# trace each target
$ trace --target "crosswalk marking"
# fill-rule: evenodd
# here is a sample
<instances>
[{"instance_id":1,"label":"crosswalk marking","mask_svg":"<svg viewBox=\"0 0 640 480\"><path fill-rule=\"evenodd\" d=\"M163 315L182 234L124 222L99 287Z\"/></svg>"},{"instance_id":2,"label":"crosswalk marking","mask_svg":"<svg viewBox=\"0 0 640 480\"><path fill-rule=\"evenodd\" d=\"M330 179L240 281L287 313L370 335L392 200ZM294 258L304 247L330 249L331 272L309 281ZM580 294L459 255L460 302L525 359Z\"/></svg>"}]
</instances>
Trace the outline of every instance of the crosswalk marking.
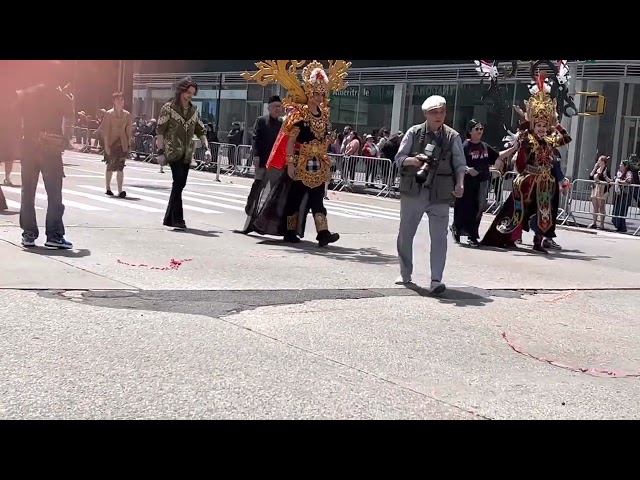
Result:
<instances>
[{"instance_id":1,"label":"crosswalk marking","mask_svg":"<svg viewBox=\"0 0 640 480\"><path fill-rule=\"evenodd\" d=\"M135 204L125 199L118 199L118 200L106 197L101 197L96 195L83 192L79 192L68 189L63 189L62 192L66 194L73 195L90 199L103 203L114 205L121 207L148 212L149 213L164 213L164 210L159 209L142 205Z\"/></svg>"},{"instance_id":2,"label":"crosswalk marking","mask_svg":"<svg viewBox=\"0 0 640 480\"><path fill-rule=\"evenodd\" d=\"M242 195L221 191L216 191L215 194L204 194L197 192L189 192L189 195L194 195L217 199L239 204L243 205L246 204L247 195ZM325 205L327 211L332 213L334 215L347 218L353 218L358 219L363 218L360 212L342 212L329 206ZM244 200L236 200L236 198L242 199Z\"/></svg>"},{"instance_id":3,"label":"crosswalk marking","mask_svg":"<svg viewBox=\"0 0 640 480\"><path fill-rule=\"evenodd\" d=\"M12 208L20 210L21 205L20 202L19 202L6 198L6 200L7 206ZM43 208L38 206L36 206L35 209L38 210L43 210Z\"/></svg>"},{"instance_id":4,"label":"crosswalk marking","mask_svg":"<svg viewBox=\"0 0 640 480\"><path fill-rule=\"evenodd\" d=\"M107 209L103 208L72 201L63 198L63 205L76 208L87 211L108 211ZM48 199L46 194L36 193L35 196L38 199L47 201ZM20 193L20 187L6 187L7 191L11 191L15 193Z\"/></svg>"},{"instance_id":5,"label":"crosswalk marking","mask_svg":"<svg viewBox=\"0 0 640 480\"><path fill-rule=\"evenodd\" d=\"M360 204L359 208L342 206L351 202L329 201L325 203L325 208L333 215L342 217L360 219L370 217L374 217L386 219L399 220L398 212L394 217L385 211L381 212L376 211L377 207L371 207ZM223 199L231 202L233 201L244 204L246 200L242 201L228 199L216 196L218 195L226 197L242 198L246 198L246 196L222 191L216 191L215 195L210 195L214 198ZM195 195L197 194L190 191L189 195ZM205 195L199 193L197 195Z\"/></svg>"},{"instance_id":6,"label":"crosswalk marking","mask_svg":"<svg viewBox=\"0 0 640 480\"><path fill-rule=\"evenodd\" d=\"M214 210L198 207L187 205L183 205L183 210L188 210L195 211L200 213L215 214L219 214L223 212ZM137 198L139 198L148 202L167 206L167 201L143 195L137 194ZM84 188L95 191L102 191L102 188L93 186L85 185L79 185L80 188Z\"/></svg>"},{"instance_id":7,"label":"crosswalk marking","mask_svg":"<svg viewBox=\"0 0 640 480\"><path fill-rule=\"evenodd\" d=\"M244 208L239 206L231 205L226 204L218 202L214 202L191 197L190 195L196 195L192 192L184 191L182 196L183 200L189 201L206 205L244 212ZM151 194L155 194L160 196L169 197L170 193L154 191L148 189L135 187L126 187L130 190L136 192L146 192ZM207 198L210 197L215 199L216 198L220 199L220 197L210 196L211 195L197 194ZM233 202L235 201L222 198L224 200ZM241 202L237 202L242 204L245 202Z\"/></svg>"}]
</instances>

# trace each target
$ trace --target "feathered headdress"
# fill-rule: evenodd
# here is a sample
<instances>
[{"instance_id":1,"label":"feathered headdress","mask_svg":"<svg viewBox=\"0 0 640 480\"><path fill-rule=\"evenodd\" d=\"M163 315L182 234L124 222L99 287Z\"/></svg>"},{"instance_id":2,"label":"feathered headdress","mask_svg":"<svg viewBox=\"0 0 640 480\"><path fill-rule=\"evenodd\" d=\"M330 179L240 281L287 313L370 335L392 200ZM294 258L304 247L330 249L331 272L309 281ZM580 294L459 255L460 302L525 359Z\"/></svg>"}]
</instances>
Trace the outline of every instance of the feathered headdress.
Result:
<instances>
[{"instance_id":1,"label":"feathered headdress","mask_svg":"<svg viewBox=\"0 0 640 480\"><path fill-rule=\"evenodd\" d=\"M306 60L266 60L255 64L259 70L252 74L248 72L242 73L243 78L255 81L264 86L270 83L280 83L287 91L287 97L282 101L285 106L290 103L302 104L306 103L309 97L315 94L327 95L331 91L336 92L342 90L348 86L344 79L348 76L347 72L352 63L341 60L330 60L327 72L321 63L315 60L306 65L302 71L302 86L297 78L297 70L306 64Z\"/></svg>"},{"instance_id":2,"label":"feathered headdress","mask_svg":"<svg viewBox=\"0 0 640 480\"><path fill-rule=\"evenodd\" d=\"M538 121L550 126L556 121L556 109L557 107L556 100L550 97L551 86L547 81L545 72L540 72L536 78L535 84L530 88L531 96L528 101L525 101L526 108L531 125L533 127Z\"/></svg>"}]
</instances>

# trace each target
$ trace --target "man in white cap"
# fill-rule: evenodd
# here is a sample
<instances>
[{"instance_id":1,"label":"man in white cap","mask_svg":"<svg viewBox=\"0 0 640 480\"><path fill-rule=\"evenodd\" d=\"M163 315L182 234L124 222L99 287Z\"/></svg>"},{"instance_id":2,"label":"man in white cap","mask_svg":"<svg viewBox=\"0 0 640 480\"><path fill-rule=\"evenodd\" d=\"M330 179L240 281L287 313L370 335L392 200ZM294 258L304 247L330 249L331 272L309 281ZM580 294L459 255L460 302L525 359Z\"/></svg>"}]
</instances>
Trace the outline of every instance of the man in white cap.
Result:
<instances>
[{"instance_id":1,"label":"man in white cap","mask_svg":"<svg viewBox=\"0 0 640 480\"><path fill-rule=\"evenodd\" d=\"M462 197L463 191L464 177L468 169L466 163L461 138L457 131L444 124L446 113L446 99L440 96L430 96L421 106L427 122L412 126L404 136L395 160L400 173L401 217L397 246L400 263L400 277L396 280L397 284L405 285L412 282L413 264L413 241L424 212L428 216L431 245L430 254L431 277L430 292L437 295L445 292L446 286L442 281L446 260L449 217L449 209L454 197Z\"/></svg>"}]
</instances>

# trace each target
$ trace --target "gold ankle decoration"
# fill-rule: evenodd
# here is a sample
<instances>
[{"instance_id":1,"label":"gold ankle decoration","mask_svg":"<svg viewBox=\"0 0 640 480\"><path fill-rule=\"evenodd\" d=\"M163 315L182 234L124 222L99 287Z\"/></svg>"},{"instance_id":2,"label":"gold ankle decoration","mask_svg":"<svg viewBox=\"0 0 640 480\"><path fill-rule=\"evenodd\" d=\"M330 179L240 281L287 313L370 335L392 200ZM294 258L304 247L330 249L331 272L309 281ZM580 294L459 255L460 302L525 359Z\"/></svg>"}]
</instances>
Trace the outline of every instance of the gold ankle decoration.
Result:
<instances>
[{"instance_id":1,"label":"gold ankle decoration","mask_svg":"<svg viewBox=\"0 0 640 480\"><path fill-rule=\"evenodd\" d=\"M317 233L323 232L324 231L328 231L328 224L326 216L323 214L319 213L314 215L315 226L316 228Z\"/></svg>"},{"instance_id":2,"label":"gold ankle decoration","mask_svg":"<svg viewBox=\"0 0 640 480\"><path fill-rule=\"evenodd\" d=\"M291 231L295 231L297 228L297 217L298 217L297 213L295 214L287 217L287 230Z\"/></svg>"}]
</instances>

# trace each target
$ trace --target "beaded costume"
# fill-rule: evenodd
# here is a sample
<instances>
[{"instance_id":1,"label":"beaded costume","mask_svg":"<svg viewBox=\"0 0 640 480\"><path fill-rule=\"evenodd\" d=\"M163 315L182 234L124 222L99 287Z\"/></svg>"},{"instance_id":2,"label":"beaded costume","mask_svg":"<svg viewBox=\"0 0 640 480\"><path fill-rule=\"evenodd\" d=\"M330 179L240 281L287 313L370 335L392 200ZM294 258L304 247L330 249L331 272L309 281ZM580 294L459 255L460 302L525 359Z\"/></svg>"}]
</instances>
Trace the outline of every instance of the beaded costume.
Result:
<instances>
[{"instance_id":1,"label":"beaded costume","mask_svg":"<svg viewBox=\"0 0 640 480\"><path fill-rule=\"evenodd\" d=\"M522 229L535 231L534 250L544 250L541 245L543 238L554 238L556 220L554 214L553 202L558 186L553 173L554 149L569 143L571 139L567 132L557 121L556 101L549 96L550 87L542 74L537 77L535 86L531 89L532 95L526 103L527 120L521 123L516 138L520 143L515 165L518 174L513 183L513 191L497 214L493 223L482 241L483 245L502 247L513 246ZM546 134L539 136L533 131L537 123L547 126Z\"/></svg>"},{"instance_id":2,"label":"beaded costume","mask_svg":"<svg viewBox=\"0 0 640 480\"><path fill-rule=\"evenodd\" d=\"M312 210L320 246L337 241L339 235L330 233L323 202L324 184L331 178L328 148L336 139L331 129L328 93L346 88L347 84L344 79L351 64L341 60L330 61L327 73L320 62L314 60L305 66L306 61L288 60L268 60L256 64L258 71L252 74L245 72L243 76L264 86L270 83L280 83L288 92L282 103L287 113L267 164L267 176L258 215L254 222L254 229L261 233L282 234L288 242L297 242L303 234L307 211ZM286 174L288 165L293 165L294 174L292 179ZM302 84L298 81L297 70L302 66ZM318 101L316 114L310 105ZM286 199L283 203L286 190Z\"/></svg>"}]
</instances>

